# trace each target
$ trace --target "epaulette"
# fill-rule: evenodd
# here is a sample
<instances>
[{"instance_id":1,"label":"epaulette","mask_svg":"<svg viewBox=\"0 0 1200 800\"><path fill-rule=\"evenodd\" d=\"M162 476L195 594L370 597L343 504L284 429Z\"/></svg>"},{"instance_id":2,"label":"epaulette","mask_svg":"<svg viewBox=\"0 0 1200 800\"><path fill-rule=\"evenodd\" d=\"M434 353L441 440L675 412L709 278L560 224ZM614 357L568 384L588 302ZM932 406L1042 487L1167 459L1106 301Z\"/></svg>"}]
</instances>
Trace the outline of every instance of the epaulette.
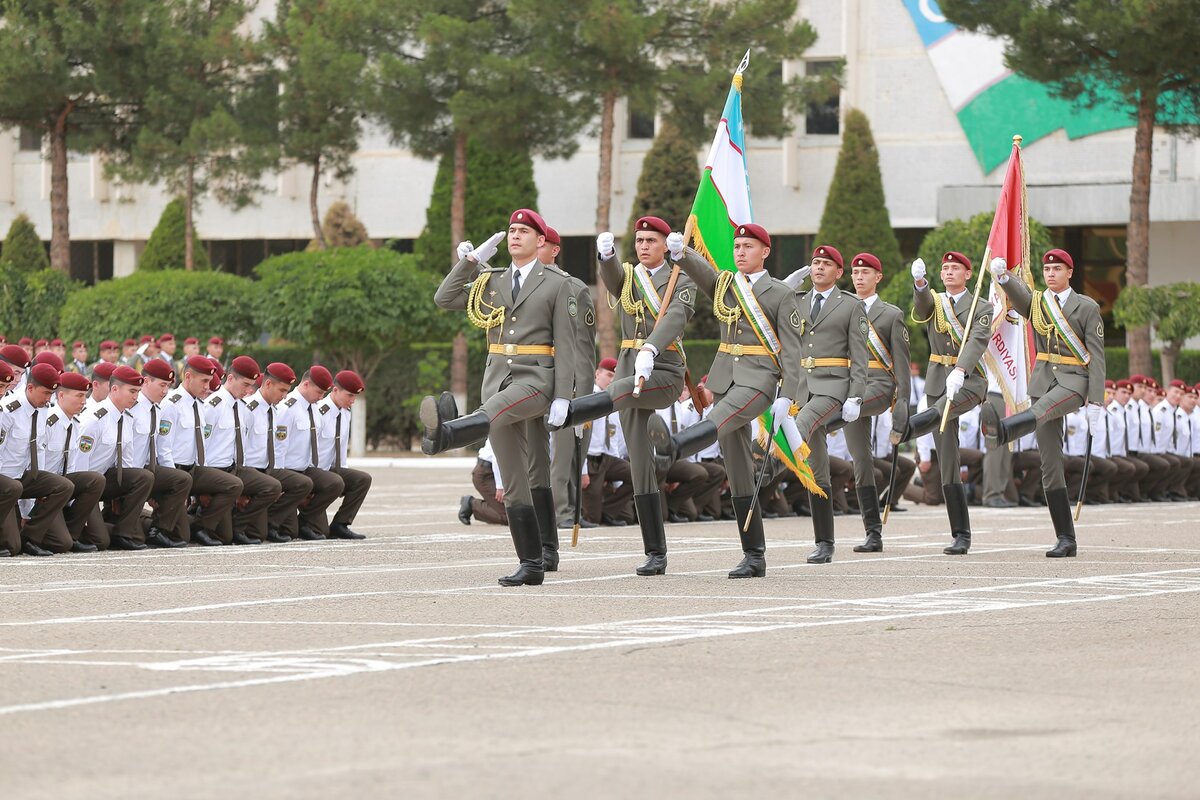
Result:
<instances>
[{"instance_id":1,"label":"epaulette","mask_svg":"<svg viewBox=\"0 0 1200 800\"><path fill-rule=\"evenodd\" d=\"M253 411L257 408L259 404L259 400L252 400L246 403L248 409Z\"/></svg>"},{"instance_id":2,"label":"epaulette","mask_svg":"<svg viewBox=\"0 0 1200 800\"><path fill-rule=\"evenodd\" d=\"M171 403L175 403L179 402L182 398L182 394L172 394L168 399Z\"/></svg>"},{"instance_id":3,"label":"epaulette","mask_svg":"<svg viewBox=\"0 0 1200 800\"><path fill-rule=\"evenodd\" d=\"M108 412L106 408L102 407L97 407L93 413L96 419L100 419L104 417Z\"/></svg>"},{"instance_id":4,"label":"epaulette","mask_svg":"<svg viewBox=\"0 0 1200 800\"><path fill-rule=\"evenodd\" d=\"M57 413L51 413L46 420L46 426L49 427L53 426L58 420L58 416Z\"/></svg>"},{"instance_id":5,"label":"epaulette","mask_svg":"<svg viewBox=\"0 0 1200 800\"><path fill-rule=\"evenodd\" d=\"M19 400L15 400L6 406L7 411L16 411L20 406Z\"/></svg>"},{"instance_id":6,"label":"epaulette","mask_svg":"<svg viewBox=\"0 0 1200 800\"><path fill-rule=\"evenodd\" d=\"M319 413L323 415L327 413L330 409L330 405L326 404L321 404L318 408Z\"/></svg>"},{"instance_id":7,"label":"epaulette","mask_svg":"<svg viewBox=\"0 0 1200 800\"><path fill-rule=\"evenodd\" d=\"M296 403L297 399L296 397L288 397L284 402L284 406L291 407Z\"/></svg>"},{"instance_id":8,"label":"epaulette","mask_svg":"<svg viewBox=\"0 0 1200 800\"><path fill-rule=\"evenodd\" d=\"M218 406L221 402L222 399L220 395L215 395L207 402L212 406Z\"/></svg>"}]
</instances>

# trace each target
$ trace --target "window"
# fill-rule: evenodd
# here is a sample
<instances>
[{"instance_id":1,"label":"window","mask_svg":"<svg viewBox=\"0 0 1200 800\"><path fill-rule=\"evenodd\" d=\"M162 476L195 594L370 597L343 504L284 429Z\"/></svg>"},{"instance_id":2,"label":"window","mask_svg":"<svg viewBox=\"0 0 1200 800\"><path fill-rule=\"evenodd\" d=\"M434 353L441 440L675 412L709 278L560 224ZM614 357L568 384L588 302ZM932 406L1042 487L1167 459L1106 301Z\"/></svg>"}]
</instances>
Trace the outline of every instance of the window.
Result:
<instances>
[{"instance_id":1,"label":"window","mask_svg":"<svg viewBox=\"0 0 1200 800\"><path fill-rule=\"evenodd\" d=\"M831 98L818 103L810 103L807 107L805 133L812 135L837 135L840 131L840 96L837 92ZM838 61L807 61L806 66L806 76L815 77L825 75L837 69Z\"/></svg>"},{"instance_id":2,"label":"window","mask_svg":"<svg viewBox=\"0 0 1200 800\"><path fill-rule=\"evenodd\" d=\"M655 134L655 121L653 112L646 114L638 111L630 106L628 117L628 130L627 134L629 139L653 139Z\"/></svg>"},{"instance_id":3,"label":"window","mask_svg":"<svg viewBox=\"0 0 1200 800\"><path fill-rule=\"evenodd\" d=\"M39 130L22 126L19 132L19 150L25 152L31 151L36 152L41 152L43 135L41 131Z\"/></svg>"}]
</instances>

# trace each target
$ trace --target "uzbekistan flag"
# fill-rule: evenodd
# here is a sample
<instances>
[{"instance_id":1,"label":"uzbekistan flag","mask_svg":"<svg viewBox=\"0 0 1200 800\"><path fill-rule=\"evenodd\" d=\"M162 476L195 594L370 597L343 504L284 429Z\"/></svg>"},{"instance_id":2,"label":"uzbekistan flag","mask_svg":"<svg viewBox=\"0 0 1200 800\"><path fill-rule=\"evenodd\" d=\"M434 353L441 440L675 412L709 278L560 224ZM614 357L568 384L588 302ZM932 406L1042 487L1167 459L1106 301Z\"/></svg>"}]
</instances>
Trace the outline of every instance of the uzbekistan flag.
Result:
<instances>
[{"instance_id":1,"label":"uzbekistan flag","mask_svg":"<svg viewBox=\"0 0 1200 800\"><path fill-rule=\"evenodd\" d=\"M1029 408L1028 380L1031 373L1035 350L1030 324L1009 306L1007 297L994 280L990 287L989 300L993 309L992 335L985 357L985 364L1004 395L1009 414ZM1009 163L980 269L988 269L992 258L1003 257L1011 273L1010 279L1023 280L1032 289L1025 183L1019 135L1013 141Z\"/></svg>"}]
</instances>

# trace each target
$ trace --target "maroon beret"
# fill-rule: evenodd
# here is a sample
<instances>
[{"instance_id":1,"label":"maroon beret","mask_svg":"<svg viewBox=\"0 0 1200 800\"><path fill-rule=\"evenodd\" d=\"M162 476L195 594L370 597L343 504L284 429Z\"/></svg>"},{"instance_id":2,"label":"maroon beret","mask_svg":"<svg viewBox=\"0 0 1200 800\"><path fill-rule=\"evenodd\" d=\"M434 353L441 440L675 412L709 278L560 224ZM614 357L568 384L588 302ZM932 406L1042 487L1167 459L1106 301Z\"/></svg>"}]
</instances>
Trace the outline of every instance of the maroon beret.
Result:
<instances>
[{"instance_id":1,"label":"maroon beret","mask_svg":"<svg viewBox=\"0 0 1200 800\"><path fill-rule=\"evenodd\" d=\"M119 346L115 341L111 340L104 340L99 344L99 349L103 350L108 349L117 349Z\"/></svg>"},{"instance_id":2,"label":"maroon beret","mask_svg":"<svg viewBox=\"0 0 1200 800\"><path fill-rule=\"evenodd\" d=\"M64 341L60 338L56 338L50 341L50 346L64 346Z\"/></svg>"},{"instance_id":3,"label":"maroon beret","mask_svg":"<svg viewBox=\"0 0 1200 800\"><path fill-rule=\"evenodd\" d=\"M242 355L235 358L231 363L230 372L235 373L239 375L253 380L259 378L261 371L257 362L251 357Z\"/></svg>"},{"instance_id":4,"label":"maroon beret","mask_svg":"<svg viewBox=\"0 0 1200 800\"><path fill-rule=\"evenodd\" d=\"M547 225L544 220L537 212L530 209L522 208L513 212L510 218L510 224L520 224L528 226L544 236L546 235Z\"/></svg>"},{"instance_id":5,"label":"maroon beret","mask_svg":"<svg viewBox=\"0 0 1200 800\"><path fill-rule=\"evenodd\" d=\"M1116 382L1110 379L1106 379L1104 382L1105 389L1115 390L1116 386Z\"/></svg>"},{"instance_id":6,"label":"maroon beret","mask_svg":"<svg viewBox=\"0 0 1200 800\"><path fill-rule=\"evenodd\" d=\"M36 355L31 363L36 364L48 364L56 369L60 372L65 368L62 359L56 354L47 350Z\"/></svg>"},{"instance_id":7,"label":"maroon beret","mask_svg":"<svg viewBox=\"0 0 1200 800\"><path fill-rule=\"evenodd\" d=\"M30 363L30 358L24 349L18 345L6 345L0 348L0 358L17 367L24 369L28 367Z\"/></svg>"},{"instance_id":8,"label":"maroon beret","mask_svg":"<svg viewBox=\"0 0 1200 800\"><path fill-rule=\"evenodd\" d=\"M1133 386L1132 382L1126 379L1116 380L1115 387L1117 389L1125 389L1132 390Z\"/></svg>"},{"instance_id":9,"label":"maroon beret","mask_svg":"<svg viewBox=\"0 0 1200 800\"><path fill-rule=\"evenodd\" d=\"M117 382L133 386L142 386L144 382L143 376L131 367L122 365L116 367L112 374L111 380Z\"/></svg>"},{"instance_id":10,"label":"maroon beret","mask_svg":"<svg viewBox=\"0 0 1200 800\"><path fill-rule=\"evenodd\" d=\"M839 250L831 245L819 245L814 248L812 259L823 258L834 261L839 267L844 269L844 260Z\"/></svg>"},{"instance_id":11,"label":"maroon beret","mask_svg":"<svg viewBox=\"0 0 1200 800\"><path fill-rule=\"evenodd\" d=\"M949 251L944 254L942 261L944 263L948 262L957 263L965 267L969 270L973 269L973 265L969 258L957 251Z\"/></svg>"},{"instance_id":12,"label":"maroon beret","mask_svg":"<svg viewBox=\"0 0 1200 800\"><path fill-rule=\"evenodd\" d=\"M209 382L209 388L210 392L215 392L219 390L221 383L220 384L221 379L218 375L214 374Z\"/></svg>"},{"instance_id":13,"label":"maroon beret","mask_svg":"<svg viewBox=\"0 0 1200 800\"><path fill-rule=\"evenodd\" d=\"M313 365L309 370L309 377L313 384L324 391L329 391L333 385L333 377L329 370L321 365Z\"/></svg>"},{"instance_id":14,"label":"maroon beret","mask_svg":"<svg viewBox=\"0 0 1200 800\"><path fill-rule=\"evenodd\" d=\"M213 376L216 371L213 361L205 356L189 356L185 362L185 369L190 371L209 376Z\"/></svg>"},{"instance_id":15,"label":"maroon beret","mask_svg":"<svg viewBox=\"0 0 1200 800\"><path fill-rule=\"evenodd\" d=\"M735 230L735 238L754 238L770 248L771 242L769 234L762 226L752 223L748 223L738 226Z\"/></svg>"},{"instance_id":16,"label":"maroon beret","mask_svg":"<svg viewBox=\"0 0 1200 800\"><path fill-rule=\"evenodd\" d=\"M35 341L34 344L35 347L45 347L49 345L49 341L43 338Z\"/></svg>"},{"instance_id":17,"label":"maroon beret","mask_svg":"<svg viewBox=\"0 0 1200 800\"><path fill-rule=\"evenodd\" d=\"M143 368L143 374L165 381L173 382L175 378L175 373L173 369L167 362L160 358L152 358L146 362Z\"/></svg>"},{"instance_id":18,"label":"maroon beret","mask_svg":"<svg viewBox=\"0 0 1200 800\"><path fill-rule=\"evenodd\" d=\"M561 238L557 230L547 225L545 233L545 238L547 243L561 246Z\"/></svg>"},{"instance_id":19,"label":"maroon beret","mask_svg":"<svg viewBox=\"0 0 1200 800\"><path fill-rule=\"evenodd\" d=\"M209 339L209 344L215 344L224 345L224 339L218 336L214 336Z\"/></svg>"},{"instance_id":20,"label":"maroon beret","mask_svg":"<svg viewBox=\"0 0 1200 800\"><path fill-rule=\"evenodd\" d=\"M863 266L872 268L882 275L883 271L879 259L874 255L867 252L856 254L852 260L852 266Z\"/></svg>"},{"instance_id":21,"label":"maroon beret","mask_svg":"<svg viewBox=\"0 0 1200 800\"><path fill-rule=\"evenodd\" d=\"M85 376L79 373L69 372L65 372L60 377L60 388L64 389L73 390L90 391L92 385L90 380Z\"/></svg>"},{"instance_id":22,"label":"maroon beret","mask_svg":"<svg viewBox=\"0 0 1200 800\"><path fill-rule=\"evenodd\" d=\"M365 384L362 379L356 372L349 370L342 370L337 373L334 379L335 384L339 387L353 394L361 394L365 389Z\"/></svg>"},{"instance_id":23,"label":"maroon beret","mask_svg":"<svg viewBox=\"0 0 1200 800\"><path fill-rule=\"evenodd\" d=\"M29 378L31 382L44 388L53 390L59 387L61 371L48 364L37 364L32 367L29 374Z\"/></svg>"},{"instance_id":24,"label":"maroon beret","mask_svg":"<svg viewBox=\"0 0 1200 800\"><path fill-rule=\"evenodd\" d=\"M199 344L199 339L196 337L187 337L184 341L185 344Z\"/></svg>"},{"instance_id":25,"label":"maroon beret","mask_svg":"<svg viewBox=\"0 0 1200 800\"><path fill-rule=\"evenodd\" d=\"M296 382L296 376L294 370L287 364L280 362L272 362L267 365L265 372L266 376L277 382L284 383L290 385Z\"/></svg>"},{"instance_id":26,"label":"maroon beret","mask_svg":"<svg viewBox=\"0 0 1200 800\"><path fill-rule=\"evenodd\" d=\"M0 382L9 383L13 381L15 377L15 373L9 364L4 361L0 361Z\"/></svg>"},{"instance_id":27,"label":"maroon beret","mask_svg":"<svg viewBox=\"0 0 1200 800\"><path fill-rule=\"evenodd\" d=\"M154 337L151 335L144 335L139 339L139 344L146 344L151 343L155 341Z\"/></svg>"},{"instance_id":28,"label":"maroon beret","mask_svg":"<svg viewBox=\"0 0 1200 800\"><path fill-rule=\"evenodd\" d=\"M24 346L33 346L34 342L30 337L21 337L18 342L19 345Z\"/></svg>"},{"instance_id":29,"label":"maroon beret","mask_svg":"<svg viewBox=\"0 0 1200 800\"><path fill-rule=\"evenodd\" d=\"M73 343L72 347L73 349L82 348L86 347L86 343L82 340L78 340Z\"/></svg>"},{"instance_id":30,"label":"maroon beret","mask_svg":"<svg viewBox=\"0 0 1200 800\"><path fill-rule=\"evenodd\" d=\"M1074 269L1074 264L1071 255L1064 250L1055 248L1046 252L1043 257L1043 264L1051 264L1060 263L1064 264L1070 269Z\"/></svg>"},{"instance_id":31,"label":"maroon beret","mask_svg":"<svg viewBox=\"0 0 1200 800\"><path fill-rule=\"evenodd\" d=\"M94 367L92 376L93 380L110 381L114 371L117 366L111 362L101 361Z\"/></svg>"},{"instance_id":32,"label":"maroon beret","mask_svg":"<svg viewBox=\"0 0 1200 800\"><path fill-rule=\"evenodd\" d=\"M1158 383L1158 381L1152 377L1149 376L1145 377L1145 385L1150 388L1157 390L1161 388Z\"/></svg>"},{"instance_id":33,"label":"maroon beret","mask_svg":"<svg viewBox=\"0 0 1200 800\"><path fill-rule=\"evenodd\" d=\"M123 346L132 346L136 347L138 343L133 338L128 338L123 342Z\"/></svg>"},{"instance_id":34,"label":"maroon beret","mask_svg":"<svg viewBox=\"0 0 1200 800\"><path fill-rule=\"evenodd\" d=\"M1184 390L1184 395L1196 396L1200 396L1200 394L1195 386L1188 385Z\"/></svg>"},{"instance_id":35,"label":"maroon beret","mask_svg":"<svg viewBox=\"0 0 1200 800\"><path fill-rule=\"evenodd\" d=\"M1171 388L1185 389L1189 387L1189 384L1180 379L1174 379L1169 384Z\"/></svg>"},{"instance_id":36,"label":"maroon beret","mask_svg":"<svg viewBox=\"0 0 1200 800\"><path fill-rule=\"evenodd\" d=\"M174 335L170 333L164 333L159 337L158 341L160 342L170 341L174 341L175 339Z\"/></svg>"},{"instance_id":37,"label":"maroon beret","mask_svg":"<svg viewBox=\"0 0 1200 800\"><path fill-rule=\"evenodd\" d=\"M615 358L610 357L603 359L599 363L597 368L610 371L615 371L617 367L617 361Z\"/></svg>"},{"instance_id":38,"label":"maroon beret","mask_svg":"<svg viewBox=\"0 0 1200 800\"><path fill-rule=\"evenodd\" d=\"M644 216L637 220L635 227L635 231L653 231L661 234L667 237L671 232L671 226L664 220L655 216Z\"/></svg>"},{"instance_id":39,"label":"maroon beret","mask_svg":"<svg viewBox=\"0 0 1200 800\"><path fill-rule=\"evenodd\" d=\"M221 364L217 359L211 357L207 357L214 368L214 376L219 380L223 378L225 374L225 370Z\"/></svg>"}]
</instances>

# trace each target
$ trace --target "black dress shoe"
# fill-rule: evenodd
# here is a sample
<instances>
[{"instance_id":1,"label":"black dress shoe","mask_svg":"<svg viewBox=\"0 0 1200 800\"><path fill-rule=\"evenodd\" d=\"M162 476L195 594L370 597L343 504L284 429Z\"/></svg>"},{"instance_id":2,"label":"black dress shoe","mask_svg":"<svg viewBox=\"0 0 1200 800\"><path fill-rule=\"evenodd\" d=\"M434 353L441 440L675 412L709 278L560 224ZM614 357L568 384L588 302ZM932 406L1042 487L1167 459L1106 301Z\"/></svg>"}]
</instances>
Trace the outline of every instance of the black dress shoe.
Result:
<instances>
[{"instance_id":1,"label":"black dress shoe","mask_svg":"<svg viewBox=\"0 0 1200 800\"><path fill-rule=\"evenodd\" d=\"M866 536L864 543L853 548L854 552L866 553L883 552L883 547L880 534L875 533L871 533Z\"/></svg>"},{"instance_id":2,"label":"black dress shoe","mask_svg":"<svg viewBox=\"0 0 1200 800\"><path fill-rule=\"evenodd\" d=\"M192 531L191 536L192 541L202 546L221 546L222 542L211 534L205 528L198 528Z\"/></svg>"},{"instance_id":3,"label":"black dress shoe","mask_svg":"<svg viewBox=\"0 0 1200 800\"><path fill-rule=\"evenodd\" d=\"M110 541L110 549L114 550L133 551L138 551L148 549L148 546L142 542L138 542L128 538L114 535Z\"/></svg>"},{"instance_id":4,"label":"black dress shoe","mask_svg":"<svg viewBox=\"0 0 1200 800\"><path fill-rule=\"evenodd\" d=\"M472 517L472 496L467 495L460 497L460 504L457 517L463 525L470 525Z\"/></svg>"},{"instance_id":5,"label":"black dress shoe","mask_svg":"<svg viewBox=\"0 0 1200 800\"><path fill-rule=\"evenodd\" d=\"M12 555L10 551L6 548L0 548L0 557L11 557Z\"/></svg>"},{"instance_id":6,"label":"black dress shoe","mask_svg":"<svg viewBox=\"0 0 1200 800\"><path fill-rule=\"evenodd\" d=\"M1053 558L1076 557L1077 553L1077 545L1075 540L1064 537L1059 537L1054 548L1046 552L1046 557Z\"/></svg>"},{"instance_id":7,"label":"black dress shoe","mask_svg":"<svg viewBox=\"0 0 1200 800\"><path fill-rule=\"evenodd\" d=\"M704 514L698 514L697 519L698 522L710 522L714 521L714 517Z\"/></svg>"},{"instance_id":8,"label":"black dress shoe","mask_svg":"<svg viewBox=\"0 0 1200 800\"><path fill-rule=\"evenodd\" d=\"M79 541L74 541L72 545L71 551L75 553L90 553L98 551L98 547L93 544L86 543ZM4 554L8 554L6 550Z\"/></svg>"},{"instance_id":9,"label":"black dress shoe","mask_svg":"<svg viewBox=\"0 0 1200 800\"><path fill-rule=\"evenodd\" d=\"M499 578L498 583L503 586L511 587L525 585L542 585L544 581L544 569L538 565L522 563L516 572L510 575Z\"/></svg>"},{"instance_id":10,"label":"black dress shoe","mask_svg":"<svg viewBox=\"0 0 1200 800\"><path fill-rule=\"evenodd\" d=\"M573 529L575 523L574 522L573 518L566 518L557 521L557 526L559 530ZM582 529L592 529L599 526L595 523L591 522L581 516L579 526Z\"/></svg>"},{"instance_id":11,"label":"black dress shoe","mask_svg":"<svg viewBox=\"0 0 1200 800\"><path fill-rule=\"evenodd\" d=\"M330 533L328 538L333 538L351 540L358 540L365 539L366 536L353 531L344 523L335 523L330 525Z\"/></svg>"},{"instance_id":12,"label":"black dress shoe","mask_svg":"<svg viewBox=\"0 0 1200 800\"><path fill-rule=\"evenodd\" d=\"M1018 495L1018 502L1019 506L1024 507L1038 507L1038 503L1024 495Z\"/></svg>"},{"instance_id":13,"label":"black dress shoe","mask_svg":"<svg viewBox=\"0 0 1200 800\"><path fill-rule=\"evenodd\" d=\"M964 555L968 553L970 545L970 541L969 537L955 536L951 545L943 549L943 553L947 555Z\"/></svg>"},{"instance_id":14,"label":"black dress shoe","mask_svg":"<svg viewBox=\"0 0 1200 800\"><path fill-rule=\"evenodd\" d=\"M22 544L22 553L29 556L52 556L53 552L43 548L31 541L25 540Z\"/></svg>"},{"instance_id":15,"label":"black dress shoe","mask_svg":"<svg viewBox=\"0 0 1200 800\"><path fill-rule=\"evenodd\" d=\"M807 558L807 563L814 564L822 564L831 562L834 551L834 544L831 542L816 542L816 548Z\"/></svg>"},{"instance_id":16,"label":"black dress shoe","mask_svg":"<svg viewBox=\"0 0 1200 800\"><path fill-rule=\"evenodd\" d=\"M601 520L601 524L605 526L620 527L626 526L627 524L624 520L613 517L606 513L602 513Z\"/></svg>"},{"instance_id":17,"label":"black dress shoe","mask_svg":"<svg viewBox=\"0 0 1200 800\"><path fill-rule=\"evenodd\" d=\"M172 539L159 529L153 527L146 533L146 543L149 547L160 548L170 548L186 544L180 541L177 545Z\"/></svg>"},{"instance_id":18,"label":"black dress shoe","mask_svg":"<svg viewBox=\"0 0 1200 800\"><path fill-rule=\"evenodd\" d=\"M298 538L302 540L311 541L319 541L324 540L328 537L306 526L300 526L298 533Z\"/></svg>"},{"instance_id":19,"label":"black dress shoe","mask_svg":"<svg viewBox=\"0 0 1200 800\"><path fill-rule=\"evenodd\" d=\"M999 508L1004 509L1017 507L1017 504L1003 497L995 497L988 500L984 503L985 506L991 508Z\"/></svg>"},{"instance_id":20,"label":"black dress shoe","mask_svg":"<svg viewBox=\"0 0 1200 800\"><path fill-rule=\"evenodd\" d=\"M263 543L258 538L250 536L242 532L235 531L232 536L233 545L257 545Z\"/></svg>"},{"instance_id":21,"label":"black dress shoe","mask_svg":"<svg viewBox=\"0 0 1200 800\"><path fill-rule=\"evenodd\" d=\"M267 541L274 543L287 543L291 541L291 537L282 533L278 529L268 527Z\"/></svg>"},{"instance_id":22,"label":"black dress shoe","mask_svg":"<svg viewBox=\"0 0 1200 800\"><path fill-rule=\"evenodd\" d=\"M733 513L723 511L719 518L722 521L736 521L736 517Z\"/></svg>"},{"instance_id":23,"label":"black dress shoe","mask_svg":"<svg viewBox=\"0 0 1200 800\"><path fill-rule=\"evenodd\" d=\"M764 577L766 572L765 556L754 554L745 554L743 558L735 568L728 573L728 578L733 579Z\"/></svg>"},{"instance_id":24,"label":"black dress shoe","mask_svg":"<svg viewBox=\"0 0 1200 800\"><path fill-rule=\"evenodd\" d=\"M905 507L901 506L897 503L891 505L890 509L892 513L899 512L903 513L909 510Z\"/></svg>"},{"instance_id":25,"label":"black dress shoe","mask_svg":"<svg viewBox=\"0 0 1200 800\"><path fill-rule=\"evenodd\" d=\"M764 519L776 519L780 516L778 512L771 510L765 510L761 513Z\"/></svg>"}]
</instances>

